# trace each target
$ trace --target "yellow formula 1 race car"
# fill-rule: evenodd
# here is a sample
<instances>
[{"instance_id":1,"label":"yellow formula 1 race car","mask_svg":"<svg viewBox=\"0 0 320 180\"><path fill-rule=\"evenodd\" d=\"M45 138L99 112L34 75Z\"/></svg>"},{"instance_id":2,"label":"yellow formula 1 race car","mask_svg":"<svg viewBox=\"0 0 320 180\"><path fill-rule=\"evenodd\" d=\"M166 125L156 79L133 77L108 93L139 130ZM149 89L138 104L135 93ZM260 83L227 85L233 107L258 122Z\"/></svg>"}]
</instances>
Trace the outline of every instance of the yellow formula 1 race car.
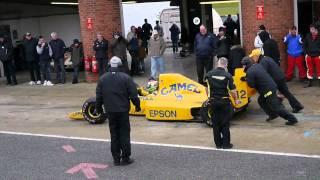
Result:
<instances>
[{"instance_id":1,"label":"yellow formula 1 race car","mask_svg":"<svg viewBox=\"0 0 320 180\"><path fill-rule=\"evenodd\" d=\"M210 111L208 104L208 97L206 91L206 87L180 74L161 74L158 83L157 88L155 88L153 92L149 92L142 88L138 88L142 112L135 112L135 109L131 103L130 115L136 115L145 116L147 120L164 121L202 121L210 126L212 125L211 116L215 116ZM235 71L234 81L237 88L237 93L241 103L236 105L232 97L230 96L235 112L241 111L247 107L249 103L249 98L255 93L254 89L249 88L246 82L240 79L246 75L241 67ZM84 119L94 124L103 123L107 118L106 116L95 113L95 98L89 98L83 105L82 112Z\"/></svg>"}]
</instances>

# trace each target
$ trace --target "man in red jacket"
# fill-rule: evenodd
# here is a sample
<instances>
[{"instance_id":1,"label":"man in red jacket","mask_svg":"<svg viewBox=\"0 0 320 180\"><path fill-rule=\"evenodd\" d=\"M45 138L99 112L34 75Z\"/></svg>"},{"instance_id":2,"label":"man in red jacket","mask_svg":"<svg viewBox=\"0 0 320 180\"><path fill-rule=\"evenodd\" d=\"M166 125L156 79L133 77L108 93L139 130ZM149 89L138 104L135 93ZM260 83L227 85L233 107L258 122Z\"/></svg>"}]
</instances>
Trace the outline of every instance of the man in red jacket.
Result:
<instances>
[{"instance_id":1,"label":"man in red jacket","mask_svg":"<svg viewBox=\"0 0 320 180\"><path fill-rule=\"evenodd\" d=\"M304 48L306 56L307 72L308 82L306 87L311 87L312 85L312 81L315 75L320 81L320 39L318 31L318 28L315 27L315 25L310 25L310 34L307 35L305 39L304 46ZM317 74L315 74L314 67L314 63L315 65Z\"/></svg>"}]
</instances>

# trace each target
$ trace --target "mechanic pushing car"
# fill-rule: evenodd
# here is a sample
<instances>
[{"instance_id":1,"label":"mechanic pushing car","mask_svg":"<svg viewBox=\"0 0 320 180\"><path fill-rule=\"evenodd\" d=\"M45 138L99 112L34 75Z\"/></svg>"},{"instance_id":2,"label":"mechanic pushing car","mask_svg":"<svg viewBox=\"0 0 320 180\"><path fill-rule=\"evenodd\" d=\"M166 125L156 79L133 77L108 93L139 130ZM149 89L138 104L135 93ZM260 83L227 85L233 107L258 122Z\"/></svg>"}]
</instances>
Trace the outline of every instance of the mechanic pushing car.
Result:
<instances>
[{"instance_id":1,"label":"mechanic pushing car","mask_svg":"<svg viewBox=\"0 0 320 180\"><path fill-rule=\"evenodd\" d=\"M130 99L135 106L136 111L140 112L140 101L138 97L137 89L135 84L131 77L124 73L119 71L119 67L122 63L120 58L113 56L110 61L110 71L106 73L99 79L96 90L96 108L99 114L103 112L102 105L106 111L109 121L109 126L111 137L111 151L114 161L115 166L123 165L127 165L133 163L133 159L130 158L131 153L130 134L129 112L130 108Z\"/></svg>"},{"instance_id":2,"label":"mechanic pushing car","mask_svg":"<svg viewBox=\"0 0 320 180\"><path fill-rule=\"evenodd\" d=\"M254 49L249 56L254 62L254 63L258 63L261 64L268 73L273 79L277 86L280 93L281 93L288 99L289 103L293 110L292 111L293 113L297 113L303 109L304 108L302 104L296 99L294 95L290 92L286 82L286 76L282 69L275 62L272 58L262 55L262 53L260 49ZM274 119L279 116L276 116L272 117Z\"/></svg>"},{"instance_id":3,"label":"mechanic pushing car","mask_svg":"<svg viewBox=\"0 0 320 180\"><path fill-rule=\"evenodd\" d=\"M230 149L234 146L230 142L230 132L229 128L230 124L229 122L233 115L233 108L231 104L229 93L229 91L237 104L241 103L237 98L236 87L234 83L233 78L231 74L227 72L228 60L225 58L220 58L217 63L217 68L208 72L205 77L205 79L208 85L209 94L210 102L212 110L212 114L214 114L212 118L213 127L214 141L216 145L216 148L221 149L221 148L226 149Z\"/></svg>"},{"instance_id":4,"label":"mechanic pushing car","mask_svg":"<svg viewBox=\"0 0 320 180\"><path fill-rule=\"evenodd\" d=\"M293 125L298 122L297 118L286 110L277 96L277 86L271 76L269 75L261 64L254 64L252 60L248 57L244 57L241 63L245 67L246 77L247 84L252 88L256 88L260 95L258 98L258 102L260 106L265 112L269 116L267 120L268 121L272 120L279 116L287 120L286 125Z\"/></svg>"}]
</instances>

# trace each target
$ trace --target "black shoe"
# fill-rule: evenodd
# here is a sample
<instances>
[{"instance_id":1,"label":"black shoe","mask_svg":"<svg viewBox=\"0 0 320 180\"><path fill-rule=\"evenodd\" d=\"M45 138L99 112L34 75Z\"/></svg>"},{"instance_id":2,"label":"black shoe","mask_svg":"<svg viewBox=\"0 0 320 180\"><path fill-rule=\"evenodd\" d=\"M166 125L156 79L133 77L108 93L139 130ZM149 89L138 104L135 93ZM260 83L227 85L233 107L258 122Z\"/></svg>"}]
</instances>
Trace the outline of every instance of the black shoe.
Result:
<instances>
[{"instance_id":1,"label":"black shoe","mask_svg":"<svg viewBox=\"0 0 320 180\"><path fill-rule=\"evenodd\" d=\"M131 164L135 161L134 160L130 158L123 158L121 162L121 165L124 166Z\"/></svg>"},{"instance_id":2,"label":"black shoe","mask_svg":"<svg viewBox=\"0 0 320 180\"><path fill-rule=\"evenodd\" d=\"M224 149L232 149L233 148L233 144L229 143L231 144L221 147Z\"/></svg>"},{"instance_id":3,"label":"black shoe","mask_svg":"<svg viewBox=\"0 0 320 180\"><path fill-rule=\"evenodd\" d=\"M289 121L284 124L288 125L294 125L298 123L298 121L296 120L292 121Z\"/></svg>"},{"instance_id":4,"label":"black shoe","mask_svg":"<svg viewBox=\"0 0 320 180\"><path fill-rule=\"evenodd\" d=\"M7 82L6 85L11 85L12 83L11 82Z\"/></svg>"},{"instance_id":5,"label":"black shoe","mask_svg":"<svg viewBox=\"0 0 320 180\"><path fill-rule=\"evenodd\" d=\"M17 82L14 82L9 85L13 86L17 85Z\"/></svg>"},{"instance_id":6,"label":"black shoe","mask_svg":"<svg viewBox=\"0 0 320 180\"><path fill-rule=\"evenodd\" d=\"M275 116L270 116L265 120L268 122L273 120L277 118L278 117L280 116L276 115L273 115Z\"/></svg>"},{"instance_id":7,"label":"black shoe","mask_svg":"<svg viewBox=\"0 0 320 180\"><path fill-rule=\"evenodd\" d=\"M72 84L77 84L78 82L79 81L76 80L72 81Z\"/></svg>"},{"instance_id":8,"label":"black shoe","mask_svg":"<svg viewBox=\"0 0 320 180\"><path fill-rule=\"evenodd\" d=\"M293 108L292 112L294 113L298 113L303 109L305 108L302 106L298 108Z\"/></svg>"},{"instance_id":9,"label":"black shoe","mask_svg":"<svg viewBox=\"0 0 320 180\"><path fill-rule=\"evenodd\" d=\"M222 149L222 146L216 146L216 149Z\"/></svg>"}]
</instances>

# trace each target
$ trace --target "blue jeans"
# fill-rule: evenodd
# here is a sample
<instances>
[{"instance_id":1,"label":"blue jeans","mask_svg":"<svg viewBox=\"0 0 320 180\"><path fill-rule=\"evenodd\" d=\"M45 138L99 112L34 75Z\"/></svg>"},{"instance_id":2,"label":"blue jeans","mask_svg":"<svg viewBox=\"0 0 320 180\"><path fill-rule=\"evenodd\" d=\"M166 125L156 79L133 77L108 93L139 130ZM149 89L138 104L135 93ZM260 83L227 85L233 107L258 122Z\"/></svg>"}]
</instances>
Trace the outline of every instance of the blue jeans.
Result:
<instances>
[{"instance_id":1,"label":"blue jeans","mask_svg":"<svg viewBox=\"0 0 320 180\"><path fill-rule=\"evenodd\" d=\"M43 77L43 81L51 81L50 62L49 60L40 60L40 65L41 73Z\"/></svg>"},{"instance_id":2,"label":"blue jeans","mask_svg":"<svg viewBox=\"0 0 320 180\"><path fill-rule=\"evenodd\" d=\"M159 56L154 56L152 57L151 58L151 76L152 78L156 78L157 72L157 66L159 65L160 74L163 73L164 73L165 69L165 65L163 57Z\"/></svg>"}]
</instances>

